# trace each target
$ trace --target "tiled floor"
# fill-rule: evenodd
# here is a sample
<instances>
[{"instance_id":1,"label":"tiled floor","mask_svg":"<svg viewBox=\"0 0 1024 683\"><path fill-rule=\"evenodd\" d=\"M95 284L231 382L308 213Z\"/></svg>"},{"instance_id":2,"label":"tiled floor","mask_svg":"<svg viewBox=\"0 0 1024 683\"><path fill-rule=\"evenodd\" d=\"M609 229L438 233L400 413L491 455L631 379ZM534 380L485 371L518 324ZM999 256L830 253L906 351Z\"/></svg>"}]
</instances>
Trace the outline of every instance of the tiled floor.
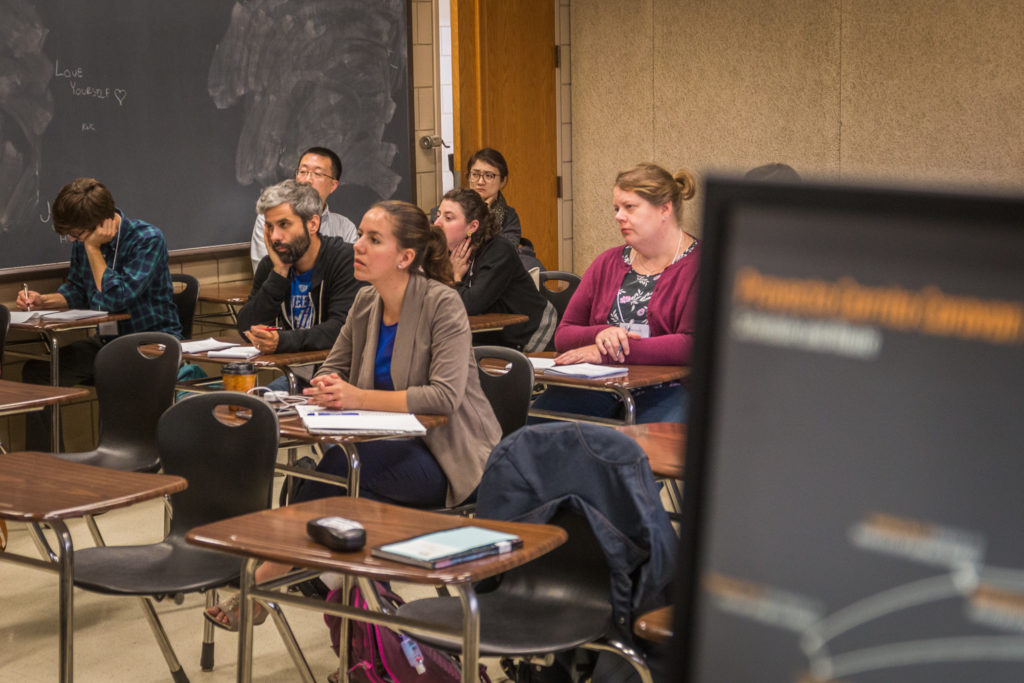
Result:
<instances>
[{"instance_id":1,"label":"tiled floor","mask_svg":"<svg viewBox=\"0 0 1024 683\"><path fill-rule=\"evenodd\" d=\"M171 680L166 664L136 599L100 595L75 589L74 676L78 683L163 682ZM0 561L0 683L54 681L58 677L57 600L57 574ZM203 596L189 595L181 606L169 601L157 603L158 613L185 671L193 683L225 683L236 680L237 635L220 630L216 634L216 664L213 672L202 672L199 667ZM150 502L99 516L98 523L108 545L154 542L162 536L162 501ZM286 616L317 678L321 682L337 667L322 615L311 611L285 608ZM296 681L300 679L270 619L255 630L254 681ZM10 524L10 551L36 556L35 548L23 524ZM76 547L91 547L93 541L83 523L74 519L69 525ZM407 599L434 594L430 587L396 585L396 591ZM485 660L494 683L503 679L496 661Z\"/></svg>"}]
</instances>

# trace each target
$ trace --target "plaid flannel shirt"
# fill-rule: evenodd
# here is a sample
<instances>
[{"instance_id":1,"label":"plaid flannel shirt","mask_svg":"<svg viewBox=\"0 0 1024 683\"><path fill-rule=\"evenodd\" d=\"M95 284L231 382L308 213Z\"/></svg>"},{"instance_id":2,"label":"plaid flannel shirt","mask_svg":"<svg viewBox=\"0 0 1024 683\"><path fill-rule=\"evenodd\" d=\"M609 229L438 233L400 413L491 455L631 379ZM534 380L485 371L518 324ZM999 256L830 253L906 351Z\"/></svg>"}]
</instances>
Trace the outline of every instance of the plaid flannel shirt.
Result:
<instances>
[{"instance_id":1,"label":"plaid flannel shirt","mask_svg":"<svg viewBox=\"0 0 1024 683\"><path fill-rule=\"evenodd\" d=\"M127 313L132 317L118 323L119 334L147 331L162 331L181 338L181 327L174 299L168 263L168 254L162 231L143 221L126 219L121 211L117 210L122 219L119 231L112 241L100 247L108 267L102 277L102 291L97 290L84 246L81 242L73 243L68 277L58 290L65 298L70 308L99 310L115 313Z\"/></svg>"}]
</instances>

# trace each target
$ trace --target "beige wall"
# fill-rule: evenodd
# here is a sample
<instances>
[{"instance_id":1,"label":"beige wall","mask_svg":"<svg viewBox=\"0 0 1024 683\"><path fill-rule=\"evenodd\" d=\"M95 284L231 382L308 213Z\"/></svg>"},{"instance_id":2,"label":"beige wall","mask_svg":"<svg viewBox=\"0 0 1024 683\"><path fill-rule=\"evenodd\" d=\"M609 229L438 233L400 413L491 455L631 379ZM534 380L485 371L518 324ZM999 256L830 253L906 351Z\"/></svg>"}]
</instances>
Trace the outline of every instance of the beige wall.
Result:
<instances>
[{"instance_id":1,"label":"beige wall","mask_svg":"<svg viewBox=\"0 0 1024 683\"><path fill-rule=\"evenodd\" d=\"M642 160L652 160L672 170L686 166L700 178L711 170L742 171L767 162L782 161L792 165L805 177L1024 186L1024 134L1019 111L1024 88L1024 2L989 0L763 0L754 4L745 0L571 0L572 83L573 225L575 271L581 273L599 252L619 242L612 218L610 192L616 172ZM699 233L700 192L686 207L686 230Z\"/></svg>"}]
</instances>

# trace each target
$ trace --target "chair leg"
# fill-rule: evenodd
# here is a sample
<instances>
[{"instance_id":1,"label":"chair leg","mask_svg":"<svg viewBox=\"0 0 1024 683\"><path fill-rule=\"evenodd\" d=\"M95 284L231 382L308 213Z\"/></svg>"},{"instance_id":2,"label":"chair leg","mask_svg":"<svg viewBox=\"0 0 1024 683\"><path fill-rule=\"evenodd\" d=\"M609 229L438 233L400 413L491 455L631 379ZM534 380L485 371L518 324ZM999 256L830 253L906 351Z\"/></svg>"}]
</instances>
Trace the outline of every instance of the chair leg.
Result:
<instances>
[{"instance_id":1,"label":"chair leg","mask_svg":"<svg viewBox=\"0 0 1024 683\"><path fill-rule=\"evenodd\" d=\"M607 641L584 644L583 648L600 652L601 651L611 652L619 656L628 661L640 677L641 683L653 683L653 678L650 669L647 665L642 655L637 651L617 641Z\"/></svg>"},{"instance_id":2,"label":"chair leg","mask_svg":"<svg viewBox=\"0 0 1024 683\"><path fill-rule=\"evenodd\" d=\"M163 498L164 508L164 537L166 538L170 533L171 524L173 515L173 508L172 508L169 495L165 495Z\"/></svg>"},{"instance_id":3,"label":"chair leg","mask_svg":"<svg viewBox=\"0 0 1024 683\"><path fill-rule=\"evenodd\" d=\"M105 542L99 529L96 523L93 515L85 515L84 519L97 547L105 547Z\"/></svg>"},{"instance_id":4,"label":"chair leg","mask_svg":"<svg viewBox=\"0 0 1024 683\"><path fill-rule=\"evenodd\" d=\"M28 528L30 535L37 549L43 558L55 564L59 564L59 557L52 549L43 532L41 526L37 523L33 522L28 524Z\"/></svg>"},{"instance_id":5,"label":"chair leg","mask_svg":"<svg viewBox=\"0 0 1024 683\"><path fill-rule=\"evenodd\" d=\"M261 604L270 612L281 638L287 649L304 683L317 683L314 675L295 638L294 634L279 605L274 602L260 600Z\"/></svg>"},{"instance_id":6,"label":"chair leg","mask_svg":"<svg viewBox=\"0 0 1024 683\"><path fill-rule=\"evenodd\" d=\"M140 604L166 661L175 683L189 683L189 679L183 670L176 656L151 600L147 597L139 597Z\"/></svg>"},{"instance_id":7,"label":"chair leg","mask_svg":"<svg viewBox=\"0 0 1024 683\"><path fill-rule=\"evenodd\" d=\"M205 672L214 670L214 626L207 618L203 618L203 638L200 663L201 670ZM206 592L205 599L205 609L208 609L216 605L218 596L216 589L212 589Z\"/></svg>"}]
</instances>

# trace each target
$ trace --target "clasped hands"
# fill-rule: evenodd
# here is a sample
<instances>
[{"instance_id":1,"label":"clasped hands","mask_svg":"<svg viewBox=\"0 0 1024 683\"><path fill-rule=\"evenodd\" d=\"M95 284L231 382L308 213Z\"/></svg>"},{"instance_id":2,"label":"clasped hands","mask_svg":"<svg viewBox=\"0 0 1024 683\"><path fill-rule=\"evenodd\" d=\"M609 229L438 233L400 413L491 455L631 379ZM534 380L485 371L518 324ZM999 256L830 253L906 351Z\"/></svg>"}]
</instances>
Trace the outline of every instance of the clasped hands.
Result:
<instances>
[{"instance_id":1,"label":"clasped hands","mask_svg":"<svg viewBox=\"0 0 1024 683\"><path fill-rule=\"evenodd\" d=\"M303 390L303 394L310 397L310 401L322 407L336 410L351 409L357 409L362 407L365 391L343 380L335 373L314 377L311 381L311 387Z\"/></svg>"}]
</instances>

